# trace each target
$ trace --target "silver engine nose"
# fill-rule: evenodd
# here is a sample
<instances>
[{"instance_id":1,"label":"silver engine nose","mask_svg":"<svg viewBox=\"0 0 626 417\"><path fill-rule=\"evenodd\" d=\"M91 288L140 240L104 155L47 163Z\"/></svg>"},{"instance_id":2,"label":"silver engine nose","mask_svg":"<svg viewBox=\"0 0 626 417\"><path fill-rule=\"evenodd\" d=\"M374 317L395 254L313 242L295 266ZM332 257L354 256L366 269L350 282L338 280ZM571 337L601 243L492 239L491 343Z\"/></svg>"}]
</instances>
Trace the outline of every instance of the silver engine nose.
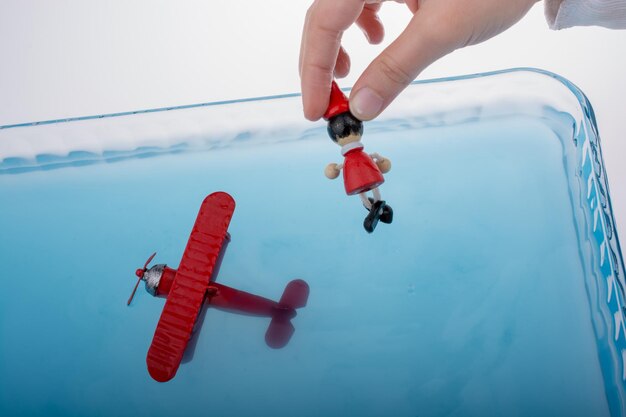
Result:
<instances>
[{"instance_id":1,"label":"silver engine nose","mask_svg":"<svg viewBox=\"0 0 626 417\"><path fill-rule=\"evenodd\" d=\"M162 276L164 269L167 266L164 264L156 264L149 269L145 271L143 278L142 278L145 282L145 287L147 292L156 297L156 292Z\"/></svg>"}]
</instances>

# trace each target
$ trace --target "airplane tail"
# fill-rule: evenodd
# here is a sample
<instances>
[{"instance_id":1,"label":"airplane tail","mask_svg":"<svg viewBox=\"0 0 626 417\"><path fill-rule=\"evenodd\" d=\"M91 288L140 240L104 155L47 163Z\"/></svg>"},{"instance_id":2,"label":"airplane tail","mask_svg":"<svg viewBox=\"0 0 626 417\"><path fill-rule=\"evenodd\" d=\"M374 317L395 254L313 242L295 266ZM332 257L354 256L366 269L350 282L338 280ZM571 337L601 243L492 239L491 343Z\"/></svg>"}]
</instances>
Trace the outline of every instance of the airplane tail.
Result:
<instances>
[{"instance_id":1,"label":"airplane tail","mask_svg":"<svg viewBox=\"0 0 626 417\"><path fill-rule=\"evenodd\" d=\"M265 338L267 345L275 349L283 348L289 341L295 331L295 329L290 320L296 316L296 309L304 307L307 302L309 294L309 285L303 280L298 279L288 283L279 302L266 333Z\"/></svg>"},{"instance_id":2,"label":"airplane tail","mask_svg":"<svg viewBox=\"0 0 626 417\"><path fill-rule=\"evenodd\" d=\"M309 294L309 286L304 280L298 279L288 283L279 301L279 308L297 309L306 306L307 301Z\"/></svg>"}]
</instances>

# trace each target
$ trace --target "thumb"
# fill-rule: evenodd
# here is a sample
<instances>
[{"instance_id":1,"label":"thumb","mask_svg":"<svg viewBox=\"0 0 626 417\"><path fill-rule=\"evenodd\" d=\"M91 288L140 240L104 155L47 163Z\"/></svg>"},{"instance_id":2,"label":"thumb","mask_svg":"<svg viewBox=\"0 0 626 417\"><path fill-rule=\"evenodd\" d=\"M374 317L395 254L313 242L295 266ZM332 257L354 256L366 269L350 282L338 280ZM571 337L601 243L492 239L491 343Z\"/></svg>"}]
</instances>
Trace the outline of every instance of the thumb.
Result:
<instances>
[{"instance_id":1,"label":"thumb","mask_svg":"<svg viewBox=\"0 0 626 417\"><path fill-rule=\"evenodd\" d=\"M354 116L361 120L370 120L378 116L395 98L405 88L414 80L421 71L441 57L453 51L458 44L454 39L453 34L445 31L441 24L442 22L438 17L424 13L418 10L403 33L378 56L366 69L357 81L350 94L350 109Z\"/></svg>"}]
</instances>

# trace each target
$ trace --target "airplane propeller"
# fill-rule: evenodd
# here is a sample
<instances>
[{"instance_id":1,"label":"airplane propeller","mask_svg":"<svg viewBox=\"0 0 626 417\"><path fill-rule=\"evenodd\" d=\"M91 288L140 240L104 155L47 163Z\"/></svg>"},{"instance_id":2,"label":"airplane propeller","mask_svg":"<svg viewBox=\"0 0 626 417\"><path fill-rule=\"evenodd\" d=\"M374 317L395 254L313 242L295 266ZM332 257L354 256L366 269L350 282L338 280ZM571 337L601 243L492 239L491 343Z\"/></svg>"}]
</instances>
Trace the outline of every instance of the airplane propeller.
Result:
<instances>
[{"instance_id":1,"label":"airplane propeller","mask_svg":"<svg viewBox=\"0 0 626 417\"><path fill-rule=\"evenodd\" d=\"M137 269L135 273L138 278L138 279L134 288L127 302L127 305L131 305L130 304L134 296L140 282L148 268L147 268L149 264L155 256L157 252L155 252L148 258L144 265L143 269Z\"/></svg>"}]
</instances>

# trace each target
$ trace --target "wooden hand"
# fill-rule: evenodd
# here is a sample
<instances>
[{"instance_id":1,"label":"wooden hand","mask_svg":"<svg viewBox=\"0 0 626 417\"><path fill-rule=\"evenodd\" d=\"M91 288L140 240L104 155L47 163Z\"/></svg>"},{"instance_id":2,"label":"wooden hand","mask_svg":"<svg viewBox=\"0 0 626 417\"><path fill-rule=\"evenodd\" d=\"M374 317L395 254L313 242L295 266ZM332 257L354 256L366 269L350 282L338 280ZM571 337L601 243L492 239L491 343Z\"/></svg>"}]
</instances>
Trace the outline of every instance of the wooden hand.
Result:
<instances>
[{"instance_id":1,"label":"wooden hand","mask_svg":"<svg viewBox=\"0 0 626 417\"><path fill-rule=\"evenodd\" d=\"M330 179L335 179L339 176L342 166L335 163L331 163L326 166L326 167L324 172L326 177Z\"/></svg>"},{"instance_id":2,"label":"wooden hand","mask_svg":"<svg viewBox=\"0 0 626 417\"><path fill-rule=\"evenodd\" d=\"M391 168L391 161L387 158L384 157L377 153L374 153L370 155L374 160L376 164L379 169L383 174L389 172Z\"/></svg>"}]
</instances>

